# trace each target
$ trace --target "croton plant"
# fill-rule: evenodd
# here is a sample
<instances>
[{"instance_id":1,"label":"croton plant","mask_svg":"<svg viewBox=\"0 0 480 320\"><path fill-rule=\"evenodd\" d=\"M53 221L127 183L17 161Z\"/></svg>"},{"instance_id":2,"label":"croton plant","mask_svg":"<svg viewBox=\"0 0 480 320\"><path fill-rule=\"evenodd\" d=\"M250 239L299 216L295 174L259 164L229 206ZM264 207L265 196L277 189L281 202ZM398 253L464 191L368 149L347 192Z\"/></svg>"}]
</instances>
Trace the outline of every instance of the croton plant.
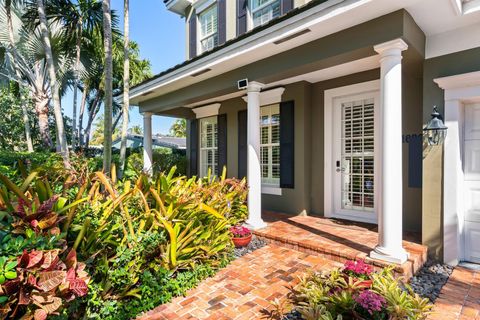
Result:
<instances>
[{"instance_id":1,"label":"croton plant","mask_svg":"<svg viewBox=\"0 0 480 320\"><path fill-rule=\"evenodd\" d=\"M2 302L0 305L0 318L14 318L24 315L22 319L29 319L42 320L46 319L48 315L56 314L64 302L71 301L77 297L87 295L89 278L88 274L84 271L85 265L77 261L76 252L72 249L62 261L60 255L61 251L57 249L54 250L40 251L33 250L29 251L25 250L21 256L16 260L15 276L0 285L0 298Z\"/></svg>"}]
</instances>

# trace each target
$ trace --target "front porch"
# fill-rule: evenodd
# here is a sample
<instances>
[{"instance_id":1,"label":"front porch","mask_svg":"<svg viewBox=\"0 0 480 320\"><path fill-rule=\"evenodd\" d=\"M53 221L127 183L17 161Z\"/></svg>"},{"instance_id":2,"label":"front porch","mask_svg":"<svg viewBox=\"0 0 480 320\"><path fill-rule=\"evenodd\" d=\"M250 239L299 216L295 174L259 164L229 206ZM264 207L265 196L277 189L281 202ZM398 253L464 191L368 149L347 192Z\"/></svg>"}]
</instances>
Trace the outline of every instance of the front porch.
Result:
<instances>
[{"instance_id":1,"label":"front porch","mask_svg":"<svg viewBox=\"0 0 480 320\"><path fill-rule=\"evenodd\" d=\"M280 213L264 211L261 218L268 224L265 228L256 230L255 234L269 243L300 251L329 260L342 263L348 260L362 260L376 267L385 267L392 264L382 260L372 259L369 255L378 243L378 229L376 225L335 219L329 219L313 216L290 216ZM427 247L421 244L421 235L413 232L403 232L403 246L409 255L408 260L402 264L395 264L395 272L400 276L404 276L408 279L420 269L427 260Z\"/></svg>"}]
</instances>

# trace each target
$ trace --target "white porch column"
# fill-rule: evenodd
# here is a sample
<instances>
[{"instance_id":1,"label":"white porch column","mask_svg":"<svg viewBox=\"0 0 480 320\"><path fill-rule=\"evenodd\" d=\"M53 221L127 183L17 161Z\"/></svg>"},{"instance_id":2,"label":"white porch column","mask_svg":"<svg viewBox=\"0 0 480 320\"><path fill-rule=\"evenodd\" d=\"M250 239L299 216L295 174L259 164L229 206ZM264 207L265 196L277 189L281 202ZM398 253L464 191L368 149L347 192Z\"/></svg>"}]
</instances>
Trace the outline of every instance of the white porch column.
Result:
<instances>
[{"instance_id":1,"label":"white porch column","mask_svg":"<svg viewBox=\"0 0 480 320\"><path fill-rule=\"evenodd\" d=\"M263 86L263 84L256 82L250 82L247 89L247 139L248 147L247 180L249 186L248 203L249 216L247 222L250 227L254 229L264 228L266 225L261 216L261 177L260 154L260 91Z\"/></svg>"},{"instance_id":2,"label":"white porch column","mask_svg":"<svg viewBox=\"0 0 480 320\"><path fill-rule=\"evenodd\" d=\"M402 70L401 62L402 52L409 47L401 38L374 46L374 50L380 54L380 61L381 77L380 102L377 119L381 122L376 149L380 151L376 163L376 169L378 173L376 198L378 217L379 238L377 247L369 254L373 258L400 264L407 260L408 255L402 246L403 184L402 163Z\"/></svg>"},{"instance_id":3,"label":"white porch column","mask_svg":"<svg viewBox=\"0 0 480 320\"><path fill-rule=\"evenodd\" d=\"M143 171L151 175L152 173L152 166L153 162L152 153L152 113L148 112L142 113L143 117L143 130L144 134L143 141L143 156L144 162Z\"/></svg>"}]
</instances>

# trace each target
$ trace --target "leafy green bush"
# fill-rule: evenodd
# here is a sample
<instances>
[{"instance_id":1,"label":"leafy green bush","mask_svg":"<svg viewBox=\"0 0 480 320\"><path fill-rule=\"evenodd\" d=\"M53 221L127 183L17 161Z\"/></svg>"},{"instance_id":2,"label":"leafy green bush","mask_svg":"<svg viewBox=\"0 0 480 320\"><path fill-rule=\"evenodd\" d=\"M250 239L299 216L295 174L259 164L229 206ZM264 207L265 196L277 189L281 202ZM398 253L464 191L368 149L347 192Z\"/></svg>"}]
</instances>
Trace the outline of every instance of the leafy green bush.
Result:
<instances>
[{"instance_id":1,"label":"leafy green bush","mask_svg":"<svg viewBox=\"0 0 480 320\"><path fill-rule=\"evenodd\" d=\"M306 320L349 319L371 319L375 320L392 319L398 319L419 320L427 317L432 307L427 299L423 299L412 291L410 287L399 278L394 278L393 268L385 268L379 272L374 272L372 267L361 261L348 261L342 269L335 269L329 272L317 273L311 273L303 277L298 285L292 289L291 302L294 307Z\"/></svg>"},{"instance_id":2,"label":"leafy green bush","mask_svg":"<svg viewBox=\"0 0 480 320\"><path fill-rule=\"evenodd\" d=\"M181 294L228 263L233 249L229 228L247 217L246 203L247 189L245 181L225 179L225 172L221 177L189 178L177 174L175 167L167 173L159 173L152 178L140 172L130 179L117 180L114 173L110 179L102 172L91 172L96 165L75 156L72 170L65 169L59 161L46 161L46 167L29 165L21 168L14 182L0 173L0 247L2 251L0 273L6 279L0 285L0 317L20 318L24 315L54 316L73 319L85 316L112 319L127 319ZM56 275L56 286L49 287L39 294L49 299L44 303L34 300L25 301L13 288L32 287L28 280L32 272L37 276L46 272L42 266L51 266L46 262L13 266L13 262L22 260L26 254L33 259L50 257L54 252L58 258L54 269L63 272ZM83 263L73 275L68 257L62 258L67 251L74 252ZM78 279L88 282L88 293Z\"/></svg>"}]
</instances>

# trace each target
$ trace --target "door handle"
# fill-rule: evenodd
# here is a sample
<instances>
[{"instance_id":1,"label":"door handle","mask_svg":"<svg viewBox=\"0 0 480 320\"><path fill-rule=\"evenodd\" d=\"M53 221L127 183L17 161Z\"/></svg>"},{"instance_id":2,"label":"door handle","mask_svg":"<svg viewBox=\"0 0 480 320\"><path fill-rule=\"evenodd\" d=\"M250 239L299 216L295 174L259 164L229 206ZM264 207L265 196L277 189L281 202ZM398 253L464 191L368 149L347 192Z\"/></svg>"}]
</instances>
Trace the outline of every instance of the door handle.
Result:
<instances>
[{"instance_id":1,"label":"door handle","mask_svg":"<svg viewBox=\"0 0 480 320\"><path fill-rule=\"evenodd\" d=\"M345 172L345 168L338 168L337 167L336 172Z\"/></svg>"}]
</instances>

